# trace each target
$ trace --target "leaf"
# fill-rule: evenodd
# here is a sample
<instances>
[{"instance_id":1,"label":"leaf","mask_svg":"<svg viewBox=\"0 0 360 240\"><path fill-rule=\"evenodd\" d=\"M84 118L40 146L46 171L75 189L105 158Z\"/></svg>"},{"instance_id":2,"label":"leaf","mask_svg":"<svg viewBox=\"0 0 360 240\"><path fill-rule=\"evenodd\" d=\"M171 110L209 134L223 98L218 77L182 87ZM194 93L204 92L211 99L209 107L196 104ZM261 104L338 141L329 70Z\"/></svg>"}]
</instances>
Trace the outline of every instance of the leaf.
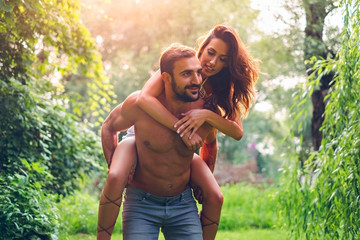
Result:
<instances>
[{"instance_id":1,"label":"leaf","mask_svg":"<svg viewBox=\"0 0 360 240\"><path fill-rule=\"evenodd\" d=\"M14 4L10 1L6 1L7 3L6 2L5 4L5 0L0 0L0 9L1 9L6 12L11 12L13 10L14 6Z\"/></svg>"}]
</instances>

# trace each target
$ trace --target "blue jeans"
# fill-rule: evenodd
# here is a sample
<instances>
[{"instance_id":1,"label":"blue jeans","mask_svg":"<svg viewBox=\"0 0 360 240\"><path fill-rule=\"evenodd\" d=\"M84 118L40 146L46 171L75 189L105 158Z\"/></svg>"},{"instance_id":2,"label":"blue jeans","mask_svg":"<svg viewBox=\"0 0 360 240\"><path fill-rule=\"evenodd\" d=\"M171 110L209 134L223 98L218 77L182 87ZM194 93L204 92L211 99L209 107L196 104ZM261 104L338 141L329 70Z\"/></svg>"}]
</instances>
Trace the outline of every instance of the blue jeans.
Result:
<instances>
[{"instance_id":1,"label":"blue jeans","mask_svg":"<svg viewBox=\"0 0 360 240\"><path fill-rule=\"evenodd\" d=\"M159 230L161 229L164 235L165 239L174 240L202 240L202 229L198 214L198 210L190 188L186 190L178 196L170 197L161 197L153 195L133 186L128 186L126 190L122 213L123 229L123 240L157 240L159 235Z\"/></svg>"}]
</instances>

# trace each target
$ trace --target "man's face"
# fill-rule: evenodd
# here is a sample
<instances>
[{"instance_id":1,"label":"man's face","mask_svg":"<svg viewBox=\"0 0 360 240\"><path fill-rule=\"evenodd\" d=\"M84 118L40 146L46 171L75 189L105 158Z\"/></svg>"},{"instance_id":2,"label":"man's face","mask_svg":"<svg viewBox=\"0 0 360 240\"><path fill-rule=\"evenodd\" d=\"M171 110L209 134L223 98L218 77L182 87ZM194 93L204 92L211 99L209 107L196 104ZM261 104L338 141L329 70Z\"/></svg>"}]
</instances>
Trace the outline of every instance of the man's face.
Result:
<instances>
[{"instance_id":1,"label":"man's face","mask_svg":"<svg viewBox=\"0 0 360 240\"><path fill-rule=\"evenodd\" d=\"M173 71L171 85L172 85L172 89L178 99L185 102L190 102L195 101L199 99L199 91L202 80L201 75L201 67L200 62L196 56L189 58L183 58L175 62Z\"/></svg>"}]
</instances>

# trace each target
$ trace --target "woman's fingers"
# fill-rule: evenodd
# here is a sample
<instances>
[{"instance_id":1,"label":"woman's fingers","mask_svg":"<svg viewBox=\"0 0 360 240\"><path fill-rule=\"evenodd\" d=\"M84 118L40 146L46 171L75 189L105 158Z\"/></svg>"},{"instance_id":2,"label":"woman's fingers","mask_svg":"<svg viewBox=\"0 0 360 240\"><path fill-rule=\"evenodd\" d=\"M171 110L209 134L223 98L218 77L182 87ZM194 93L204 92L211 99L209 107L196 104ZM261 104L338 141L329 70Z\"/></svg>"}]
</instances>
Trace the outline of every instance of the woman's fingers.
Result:
<instances>
[{"instance_id":1,"label":"woman's fingers","mask_svg":"<svg viewBox=\"0 0 360 240\"><path fill-rule=\"evenodd\" d=\"M197 131L199 128L200 127L194 126L191 130L189 137L189 139L191 139Z\"/></svg>"},{"instance_id":2,"label":"woman's fingers","mask_svg":"<svg viewBox=\"0 0 360 240\"><path fill-rule=\"evenodd\" d=\"M179 133L181 137L189 133L190 129L191 130L189 122L186 122L180 126L177 131L178 135Z\"/></svg>"},{"instance_id":3,"label":"woman's fingers","mask_svg":"<svg viewBox=\"0 0 360 240\"><path fill-rule=\"evenodd\" d=\"M188 119L188 117L184 116L186 117L184 117L176 122L174 126L176 128L181 127ZM183 114L182 114L180 115L185 115Z\"/></svg>"},{"instance_id":4,"label":"woman's fingers","mask_svg":"<svg viewBox=\"0 0 360 240\"><path fill-rule=\"evenodd\" d=\"M180 134L184 136L185 135L189 135L189 139L191 139L190 134L192 133L192 129L190 125L187 125L187 126L183 128L180 132Z\"/></svg>"}]
</instances>

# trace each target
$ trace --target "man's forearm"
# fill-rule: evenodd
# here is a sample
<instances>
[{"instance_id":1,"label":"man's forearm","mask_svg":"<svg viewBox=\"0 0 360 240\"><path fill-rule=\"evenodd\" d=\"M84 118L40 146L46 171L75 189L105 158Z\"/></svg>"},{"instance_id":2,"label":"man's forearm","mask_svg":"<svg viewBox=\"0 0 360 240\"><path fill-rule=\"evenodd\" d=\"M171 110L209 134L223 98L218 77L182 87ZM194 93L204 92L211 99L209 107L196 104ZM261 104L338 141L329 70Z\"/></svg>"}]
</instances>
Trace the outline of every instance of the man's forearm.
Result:
<instances>
[{"instance_id":1,"label":"man's forearm","mask_svg":"<svg viewBox=\"0 0 360 240\"><path fill-rule=\"evenodd\" d=\"M103 153L107 162L108 166L110 166L113 154L118 143L118 135L116 131L112 131L106 123L104 123L102 127L101 133L101 137L102 143Z\"/></svg>"}]
</instances>

